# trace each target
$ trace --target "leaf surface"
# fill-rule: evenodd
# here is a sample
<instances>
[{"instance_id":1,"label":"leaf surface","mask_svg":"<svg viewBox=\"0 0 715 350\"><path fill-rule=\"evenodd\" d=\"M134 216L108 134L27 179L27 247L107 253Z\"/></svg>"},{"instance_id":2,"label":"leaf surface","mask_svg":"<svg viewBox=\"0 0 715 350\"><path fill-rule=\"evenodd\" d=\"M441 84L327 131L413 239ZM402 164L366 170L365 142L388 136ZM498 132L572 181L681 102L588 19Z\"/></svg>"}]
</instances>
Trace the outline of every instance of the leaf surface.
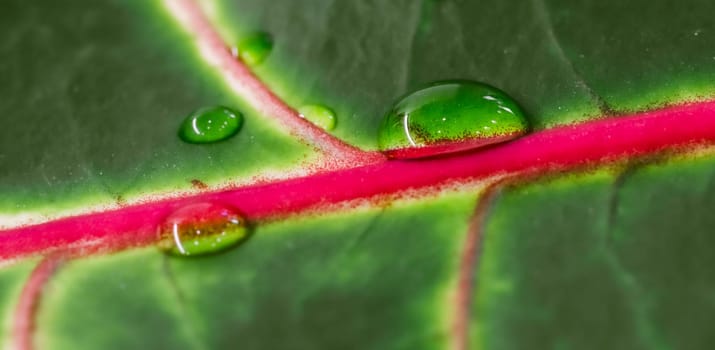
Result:
<instances>
[{"instance_id":1,"label":"leaf surface","mask_svg":"<svg viewBox=\"0 0 715 350\"><path fill-rule=\"evenodd\" d=\"M225 348L239 345L250 348L430 348L442 346L448 342L450 303L467 222L474 206L475 196L458 194L435 201L401 204L394 207L289 221L259 227L250 241L243 246L225 254L190 260L167 258L154 248L71 262L50 282L39 318L38 336L43 348L51 349L103 347L107 349L151 346L155 348ZM86 331L89 324L106 331Z\"/></svg>"},{"instance_id":2,"label":"leaf surface","mask_svg":"<svg viewBox=\"0 0 715 350\"><path fill-rule=\"evenodd\" d=\"M590 163L542 164L537 175L529 168L469 176L449 183L448 167L423 169L443 180L392 190L390 181L367 182L365 176L390 176L383 168L415 169L398 161L377 161L340 189L312 189L320 193L292 215L257 219L254 235L243 245L226 253L193 259L168 258L152 246L87 252L64 246L0 265L0 345L12 347L28 339L35 349L149 348L204 349L243 347L254 349L524 349L661 349L704 348L713 341L706 326L712 322L711 237L715 163L710 137L694 137L691 144L664 153L653 138L639 138L648 154L635 156L626 142L619 161L583 155ZM274 181L324 171L314 164L334 162L348 171L363 164L319 152L232 86L232 70L214 61L218 52L204 44L215 29L228 50L256 31L269 33L275 44L263 63L249 68L291 111L307 104L322 104L337 112L337 139L373 151L381 118L397 97L431 81L457 78L481 81L503 89L524 107L536 133L574 123L561 148L574 147L589 120L605 117L623 118L635 134L649 129L630 113L696 101L704 108L674 109L685 121L713 119L709 106L715 49L705 43L715 32L711 2L696 0L683 7L675 2L607 1L587 3L553 0L483 2L452 0L334 2L330 1L244 0L88 1L4 1L0 15L0 95L0 227L5 228L95 211L110 214L149 203L174 203L221 196L270 184L289 192L303 187ZM243 112L244 128L233 138L212 145L187 145L176 136L184 117L199 107L225 105ZM22 290L33 278L39 258L52 259L58 251L68 258L41 286L32 312L22 314ZM209 20L204 27L184 18L170 6L181 3L199 4ZM330 202L336 192L351 194L369 183L381 197ZM664 131L707 128L708 124L665 125ZM289 206L290 192L265 206ZM18 331L23 315L31 318L35 328ZM462 153L453 159L478 159ZM624 141L603 138L610 145Z\"/></svg>"},{"instance_id":3,"label":"leaf surface","mask_svg":"<svg viewBox=\"0 0 715 350\"><path fill-rule=\"evenodd\" d=\"M638 166L620 174L610 172L566 177L551 181L519 186L505 190L494 206L485 231L485 243L473 310L472 338L480 347L489 349L540 348L559 347L585 349L621 348L626 349L655 349L700 348L712 341L711 334L695 325L709 323L713 315L710 293L715 286L711 272L712 256L708 249L714 220L703 208L712 208L713 194L712 180L715 169L715 158L709 156L693 160L680 160L661 165Z\"/></svg>"},{"instance_id":4,"label":"leaf surface","mask_svg":"<svg viewBox=\"0 0 715 350\"><path fill-rule=\"evenodd\" d=\"M274 53L255 71L293 105L326 103L336 110L340 120L335 134L363 147L375 148L377 129L383 116L395 99L411 90L436 80L469 79L485 82L507 91L524 107L536 129L599 117L606 113L641 110L664 104L707 98L713 96L712 79L715 49L703 43L715 33L715 26L709 18L713 5L706 0L689 2L687 7L675 1L645 2L598 1L591 4L559 0L501 1L497 3L455 0L388 1L367 1L345 4L332 1L308 1L216 0L214 18L229 42L237 42L240 37L255 30L263 30L272 34L276 43Z\"/></svg>"},{"instance_id":5,"label":"leaf surface","mask_svg":"<svg viewBox=\"0 0 715 350\"><path fill-rule=\"evenodd\" d=\"M5 2L0 28L7 38L0 45L3 59L2 74L10 83L0 85L0 94L6 97L0 107L3 120L0 136L0 202L3 214L26 213L51 215L58 211L93 205L110 205L152 194L192 190L191 180L197 179L211 186L297 168L313 150L282 133L235 96L217 72L208 68L192 43L159 2L133 1L68 1L61 4L39 1L33 7L23 0ZM230 105L246 114L241 136L215 144L198 147L181 141L177 136L179 125L188 114L202 106Z\"/></svg>"}]
</instances>

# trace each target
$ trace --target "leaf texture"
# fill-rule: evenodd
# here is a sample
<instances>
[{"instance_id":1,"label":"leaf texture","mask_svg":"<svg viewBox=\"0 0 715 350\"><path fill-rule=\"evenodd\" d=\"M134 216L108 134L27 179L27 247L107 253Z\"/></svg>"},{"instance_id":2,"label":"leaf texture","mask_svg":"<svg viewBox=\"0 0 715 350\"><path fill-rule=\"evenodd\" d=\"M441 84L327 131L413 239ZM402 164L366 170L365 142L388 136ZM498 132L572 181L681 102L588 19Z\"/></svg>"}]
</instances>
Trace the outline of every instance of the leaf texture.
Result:
<instances>
[{"instance_id":1,"label":"leaf texture","mask_svg":"<svg viewBox=\"0 0 715 350\"><path fill-rule=\"evenodd\" d=\"M380 164L397 164L372 153L382 116L399 96L432 81L457 78L481 81L502 88L524 107L536 133L574 123L573 143L587 121L677 105L711 103L715 49L706 43L715 32L711 3L705 0L644 2L539 0L494 2L451 0L337 2L333 0L287 1L238 0L92 1L5 0L0 9L0 122L0 228L16 228L26 224L174 199L191 201L198 192L207 196L248 186L283 185L272 180L320 174L325 164L344 170L363 166L319 150L236 90L229 69L213 60L255 31L268 32L274 41L272 53L249 72L292 113L305 104L322 104L337 112L337 128L330 133L376 163L364 173L378 177ZM329 195L365 185L365 179L326 192L304 211L257 220L252 237L241 248L192 260L166 256L154 247L94 248L62 246L14 260L0 261L0 346L13 349L215 349L241 347L255 349L699 349L712 344L712 256L715 160L711 138L701 137L676 149L648 148L655 140L643 138L648 154L562 165L544 163L536 174L530 168L436 183L431 186L410 186L381 197L330 202ZM197 108L222 104L242 111L246 121L238 136L219 143L199 146L184 143L176 136L182 119ZM42 258L52 259L55 253L66 259L39 288L36 303L26 310L20 301ZM711 117L709 108L679 110L685 121ZM205 24L196 24L171 8L186 3ZM216 31L225 46L209 48L204 41ZM648 120L632 118L634 132ZM18 327L28 316L32 326Z\"/></svg>"}]
</instances>

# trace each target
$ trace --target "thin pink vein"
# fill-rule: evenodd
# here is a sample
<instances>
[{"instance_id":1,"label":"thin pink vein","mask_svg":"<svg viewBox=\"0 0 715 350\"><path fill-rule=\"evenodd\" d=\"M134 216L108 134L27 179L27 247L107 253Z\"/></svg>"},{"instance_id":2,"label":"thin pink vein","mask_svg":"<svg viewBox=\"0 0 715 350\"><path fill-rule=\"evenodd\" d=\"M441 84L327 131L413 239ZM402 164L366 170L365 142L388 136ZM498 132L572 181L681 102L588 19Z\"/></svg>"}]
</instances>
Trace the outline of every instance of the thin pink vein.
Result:
<instances>
[{"instance_id":1,"label":"thin pink vein","mask_svg":"<svg viewBox=\"0 0 715 350\"><path fill-rule=\"evenodd\" d=\"M470 221L462 250L458 272L457 288L454 299L452 322L451 343L453 350L467 350L469 346L469 329L473 295L476 287L475 278L479 265L479 259L483 240L484 228L488 213L504 181L502 180L491 185L484 190L481 196Z\"/></svg>"},{"instance_id":2,"label":"thin pink vein","mask_svg":"<svg viewBox=\"0 0 715 350\"><path fill-rule=\"evenodd\" d=\"M12 339L14 344L13 349L20 350L30 350L34 349L34 344L33 340L35 325L36 314L45 286L57 269L62 263L62 259L54 256L49 256L40 262L31 273L21 292L13 317Z\"/></svg>"},{"instance_id":3,"label":"thin pink vein","mask_svg":"<svg viewBox=\"0 0 715 350\"><path fill-rule=\"evenodd\" d=\"M270 90L264 83L257 78L245 64L234 56L219 34L213 27L201 9L194 0L166 0L167 8L185 30L194 37L203 56L220 71L234 91L262 115L276 120L288 130L290 134L315 147L328 155L332 166L343 164L367 164L382 160L383 156L376 152L366 152L349 145L338 139L301 117L298 112L290 107Z\"/></svg>"},{"instance_id":4,"label":"thin pink vein","mask_svg":"<svg viewBox=\"0 0 715 350\"><path fill-rule=\"evenodd\" d=\"M8 229L0 231L0 260L66 247L78 248L89 245L118 248L153 243L156 239L156 227L169 213L186 204L198 202L213 202L235 207L252 220L256 221L288 215L303 211L351 201L399 193L406 190L430 188L447 182L479 180L502 174L521 174L535 172L563 171L571 168L703 143L712 144L715 139L715 101L711 101L677 106L615 118L598 120L536 132L508 143L448 156L408 161L394 160L317 173L313 175L215 192L139 204L115 210L74 216L39 224Z\"/></svg>"}]
</instances>

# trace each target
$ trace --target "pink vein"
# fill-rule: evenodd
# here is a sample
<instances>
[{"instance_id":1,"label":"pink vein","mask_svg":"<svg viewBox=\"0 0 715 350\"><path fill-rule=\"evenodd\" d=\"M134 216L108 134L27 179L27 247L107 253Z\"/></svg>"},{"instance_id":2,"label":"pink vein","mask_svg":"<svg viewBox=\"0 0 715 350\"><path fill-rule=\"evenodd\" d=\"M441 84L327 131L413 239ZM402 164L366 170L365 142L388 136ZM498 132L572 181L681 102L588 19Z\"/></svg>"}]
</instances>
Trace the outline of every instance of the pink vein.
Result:
<instances>
[{"instance_id":1,"label":"pink vein","mask_svg":"<svg viewBox=\"0 0 715 350\"><path fill-rule=\"evenodd\" d=\"M483 191L474 213L469 223L467 233L463 247L458 273L458 283L454 301L452 323L452 348L455 350L467 350L469 347L469 329L473 292L476 287L475 276L479 266L479 260L482 247L484 228L487 216L495 198L498 194L504 180L492 184Z\"/></svg>"},{"instance_id":2,"label":"pink vein","mask_svg":"<svg viewBox=\"0 0 715 350\"><path fill-rule=\"evenodd\" d=\"M378 161L384 158L381 154L374 152L365 152L347 144L331 135L303 118L293 109L287 105L256 77L246 65L231 54L230 49L210 23L201 9L194 0L165 0L170 12L182 26L186 30L194 37L203 56L213 65L219 69L234 91L262 115L274 118L281 124L288 129L291 134L329 155L328 158L340 164L366 164Z\"/></svg>"},{"instance_id":3,"label":"pink vein","mask_svg":"<svg viewBox=\"0 0 715 350\"><path fill-rule=\"evenodd\" d=\"M19 350L32 350L34 347L33 340L36 312L45 286L62 262L60 258L49 256L40 262L31 273L20 295L19 300L14 313L13 322L12 337L14 344L14 349Z\"/></svg>"},{"instance_id":4,"label":"pink vein","mask_svg":"<svg viewBox=\"0 0 715 350\"><path fill-rule=\"evenodd\" d=\"M40 224L9 229L0 232L0 258L11 258L53 249L93 244L97 246L119 248L153 243L156 238L156 226L170 213L182 205L203 201L220 203L237 208L251 220L258 221L354 200L373 198L413 189L428 188L455 181L474 181L502 174L555 171L581 166L588 163L608 161L622 157L634 156L699 143L715 141L715 101L678 106L616 118L599 120L537 132L507 143L449 156L409 161L391 160L378 163L322 172L313 175L192 196L145 203L114 210L64 218Z\"/></svg>"}]
</instances>

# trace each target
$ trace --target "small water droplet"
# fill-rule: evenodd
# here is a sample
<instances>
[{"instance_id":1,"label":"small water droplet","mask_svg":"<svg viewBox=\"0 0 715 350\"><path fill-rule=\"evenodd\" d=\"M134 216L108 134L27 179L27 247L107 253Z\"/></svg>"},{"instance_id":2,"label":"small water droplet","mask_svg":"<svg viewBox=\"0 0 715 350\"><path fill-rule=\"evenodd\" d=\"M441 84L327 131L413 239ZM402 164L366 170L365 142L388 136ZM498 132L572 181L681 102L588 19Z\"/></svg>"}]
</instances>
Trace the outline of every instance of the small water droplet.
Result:
<instances>
[{"instance_id":1,"label":"small water droplet","mask_svg":"<svg viewBox=\"0 0 715 350\"><path fill-rule=\"evenodd\" d=\"M379 149L392 158L416 158L466 150L513 139L528 132L529 125L521 109L512 98L500 90L485 84L471 81L456 80L437 82L409 94L400 99L385 116L378 135Z\"/></svg>"},{"instance_id":2,"label":"small water droplet","mask_svg":"<svg viewBox=\"0 0 715 350\"><path fill-rule=\"evenodd\" d=\"M246 240L250 233L246 220L235 210L226 206L212 203L196 203L179 208L167 217L158 229L159 240L158 247L168 254L180 256L195 256L216 253L238 245Z\"/></svg>"},{"instance_id":3,"label":"small water droplet","mask_svg":"<svg viewBox=\"0 0 715 350\"><path fill-rule=\"evenodd\" d=\"M234 135L240 130L243 118L241 113L222 106L202 108L192 113L186 117L179 129L179 137L183 140L190 143L211 143L226 139Z\"/></svg>"},{"instance_id":4,"label":"small water droplet","mask_svg":"<svg viewBox=\"0 0 715 350\"><path fill-rule=\"evenodd\" d=\"M263 32L255 32L244 37L239 43L237 48L232 49L233 55L238 57L247 64L253 66L257 65L264 61L273 48L273 40L270 34Z\"/></svg>"},{"instance_id":5,"label":"small water droplet","mask_svg":"<svg viewBox=\"0 0 715 350\"><path fill-rule=\"evenodd\" d=\"M298 113L299 111L300 116L308 120L319 127L325 130L334 130L336 123L336 117L334 112L330 108L320 105L306 105L299 108Z\"/></svg>"}]
</instances>

